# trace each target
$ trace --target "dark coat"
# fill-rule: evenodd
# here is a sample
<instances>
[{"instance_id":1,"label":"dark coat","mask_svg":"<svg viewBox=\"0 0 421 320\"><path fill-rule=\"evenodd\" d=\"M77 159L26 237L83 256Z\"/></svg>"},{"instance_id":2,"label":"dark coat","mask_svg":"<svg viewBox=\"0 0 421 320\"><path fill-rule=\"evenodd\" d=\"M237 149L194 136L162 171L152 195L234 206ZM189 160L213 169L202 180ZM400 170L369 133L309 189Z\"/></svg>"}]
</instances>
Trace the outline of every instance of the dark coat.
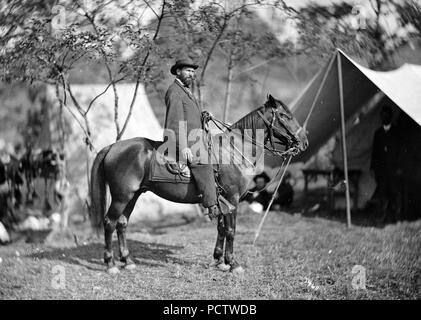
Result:
<instances>
[{"instance_id":1,"label":"dark coat","mask_svg":"<svg viewBox=\"0 0 421 320\"><path fill-rule=\"evenodd\" d=\"M294 196L294 191L291 184L287 182L283 182L279 187L278 192L277 199L273 202L280 205L281 206L286 206L286 207L290 206L293 200Z\"/></svg>"},{"instance_id":2,"label":"dark coat","mask_svg":"<svg viewBox=\"0 0 421 320\"><path fill-rule=\"evenodd\" d=\"M245 198L246 201L250 203L255 202L259 202L262 206L265 211L268 206L272 196L268 191L264 190L261 191L255 187L251 189L250 188L249 192Z\"/></svg>"},{"instance_id":3,"label":"dark coat","mask_svg":"<svg viewBox=\"0 0 421 320\"><path fill-rule=\"evenodd\" d=\"M173 84L169 87L166 94L165 101L167 108L164 129L170 129L175 133L177 153L187 147L191 148L197 141L188 141L189 134L194 130L203 129L201 118L202 116L202 110L194 97L190 91L182 85L179 81L175 80ZM198 189L198 193L203 195L202 201L203 207L210 207L217 204L217 196L214 179L213 165L206 163L201 163L199 158L194 159L196 156L193 152L193 162L189 164L191 173L195 180ZM180 122L186 122L186 129L180 134ZM202 143L201 150L205 150L203 135L199 141ZM179 155L176 160L182 160Z\"/></svg>"},{"instance_id":4,"label":"dark coat","mask_svg":"<svg viewBox=\"0 0 421 320\"><path fill-rule=\"evenodd\" d=\"M396 128L393 125L387 133L381 126L379 129L377 129L374 135L373 143L372 147L371 164L371 169L375 172L376 178L380 176L388 176L395 173L397 171L399 164L400 147L399 138Z\"/></svg>"},{"instance_id":5,"label":"dark coat","mask_svg":"<svg viewBox=\"0 0 421 320\"><path fill-rule=\"evenodd\" d=\"M179 81L175 80L173 84L171 84L166 93L165 99L166 107L166 115L164 129L170 129L174 131L176 140L176 144L179 150L182 150L187 147L191 147L194 141L188 141L188 136L191 131L195 129L202 129L202 122L201 120L202 110L193 95L189 91L189 89L185 88ZM185 121L187 125L186 130L180 135L179 123Z\"/></svg>"}]
</instances>

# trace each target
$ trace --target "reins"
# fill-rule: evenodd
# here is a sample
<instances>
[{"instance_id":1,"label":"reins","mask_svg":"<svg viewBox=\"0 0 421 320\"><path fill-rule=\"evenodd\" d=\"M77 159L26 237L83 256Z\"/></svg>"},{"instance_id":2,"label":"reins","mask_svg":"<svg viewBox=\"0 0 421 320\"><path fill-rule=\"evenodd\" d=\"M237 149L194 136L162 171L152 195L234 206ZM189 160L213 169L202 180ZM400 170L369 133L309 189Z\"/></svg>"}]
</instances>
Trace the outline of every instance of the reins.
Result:
<instances>
[{"instance_id":1,"label":"reins","mask_svg":"<svg viewBox=\"0 0 421 320\"><path fill-rule=\"evenodd\" d=\"M273 147L273 143L271 143L272 147L273 148L269 148L266 144L262 144L255 140L254 138L250 137L245 133L241 136L248 138L252 144L259 147L264 148L264 150L268 151L275 155L285 158L289 155L294 155L297 151L296 147L291 147L288 149L282 152ZM225 131L221 127L221 126L228 130L226 131L232 132L232 128L227 124L217 119L212 116L208 117L222 133L222 134L226 135ZM263 114L259 111L258 111L259 116L262 118L265 123L270 123L264 118ZM244 155L241 151L237 150L241 155L244 158L250 162ZM300 126L300 129L294 134L298 134L302 129ZM279 130L274 126L273 128L273 123L268 125L272 125L272 128Z\"/></svg>"},{"instance_id":2,"label":"reins","mask_svg":"<svg viewBox=\"0 0 421 320\"><path fill-rule=\"evenodd\" d=\"M266 218L270 208L273 202L279 188L280 184L281 184L288 167L292 158L292 154L289 158L287 163L283 171L282 175L276 188L273 194L270 202L267 208L255 233L255 237L253 242L253 246L254 246L260 233L262 227Z\"/></svg>"},{"instance_id":3,"label":"reins","mask_svg":"<svg viewBox=\"0 0 421 320\"><path fill-rule=\"evenodd\" d=\"M275 155L283 157L283 162L275 175L266 185L263 189L259 190L259 192L263 191L267 189L274 184L280 173L285 162L285 160L288 155L291 157L296 153L297 150L294 146L280 153L275 147L270 148L265 145L267 144L261 144L251 137L244 133L243 137L244 136L248 138L251 142L251 143L268 151ZM228 130L226 131L232 132L232 128L227 124L217 119L210 115L209 118L222 133L226 134L222 127ZM273 120L271 124L260 111L257 111L258 114L269 128L272 128L278 130L277 128L273 127ZM244 154L233 145L233 146L247 162L252 163ZM294 135L296 135L302 130L301 126ZM270 139L272 145L273 147L273 140ZM250 193L249 189L245 193Z\"/></svg>"},{"instance_id":4,"label":"reins","mask_svg":"<svg viewBox=\"0 0 421 320\"><path fill-rule=\"evenodd\" d=\"M272 204L276 196L278 190L282 182L291 160L293 156L299 151L295 146L291 147L281 153L274 147L273 136L273 130L280 131L274 125L275 116L277 116L280 123L285 126L279 115L273 110L272 122L269 122L260 111L256 112L263 121L268 129L271 148L267 147L265 142L263 145L257 142L253 137L249 137L245 131L243 131L242 137L247 137L253 145L261 147L275 155L280 156L283 158L281 166L276 174L263 189L257 191L261 192L265 190L275 182L285 162L287 156L289 156L287 163L283 169L281 177L273 193L269 204L263 216L255 233L255 237L253 243L253 247L256 242ZM219 130L221 130L225 136L226 134L222 127L228 130L226 131L232 132L232 128L225 123L215 118L211 115L209 115L209 120L211 120ZM294 133L292 133L292 138L288 138L288 145L292 145L293 139L297 141L297 135L304 129L301 127ZM233 147L237 150L244 159L251 163L251 161L239 150L234 145ZM246 193L251 193L248 189Z\"/></svg>"}]
</instances>

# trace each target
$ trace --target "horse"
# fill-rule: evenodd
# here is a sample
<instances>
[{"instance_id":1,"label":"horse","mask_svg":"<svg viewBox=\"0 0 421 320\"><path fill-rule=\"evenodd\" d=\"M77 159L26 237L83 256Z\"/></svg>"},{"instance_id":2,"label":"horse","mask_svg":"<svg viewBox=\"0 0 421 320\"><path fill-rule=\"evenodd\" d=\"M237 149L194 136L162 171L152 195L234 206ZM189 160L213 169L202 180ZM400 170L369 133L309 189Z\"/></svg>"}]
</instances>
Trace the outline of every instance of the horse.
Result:
<instances>
[{"instance_id":1,"label":"horse","mask_svg":"<svg viewBox=\"0 0 421 320\"><path fill-rule=\"evenodd\" d=\"M62 170L61 165L64 161L64 155L55 150L49 149L42 150L38 148L34 150L29 146L21 159L21 165L25 174L26 185L27 187L26 204L32 204L35 198L38 198L35 188L35 181L38 177L44 180L44 211L48 212L51 208L48 194L50 183L56 183ZM59 201L54 192L54 199L57 204Z\"/></svg>"},{"instance_id":2,"label":"horse","mask_svg":"<svg viewBox=\"0 0 421 320\"><path fill-rule=\"evenodd\" d=\"M26 204L33 204L34 199L38 197L35 186L35 180L39 175L38 158L42 150L40 149L33 150L32 146L28 146L25 152L21 158L21 164L24 172L26 184L27 191L26 198Z\"/></svg>"},{"instance_id":3,"label":"horse","mask_svg":"<svg viewBox=\"0 0 421 320\"><path fill-rule=\"evenodd\" d=\"M6 220L6 218L10 218L12 222L17 222L17 218L15 216L15 209L17 209L21 206L22 202L22 184L23 186L22 168L19 159L15 156L7 152L3 152L0 156L0 186L2 185L6 186L6 192L1 187L0 196L0 213L0 220L4 215Z\"/></svg>"},{"instance_id":4,"label":"horse","mask_svg":"<svg viewBox=\"0 0 421 320\"><path fill-rule=\"evenodd\" d=\"M132 269L136 267L129 255L126 238L126 230L130 215L139 196L146 191L150 191L161 197L171 201L183 203L200 203L200 199L194 182L178 184L174 189L174 183L159 182L151 181L149 176L150 164L154 149L160 142L138 137L126 140L121 140L102 149L96 156L92 166L90 191L91 203L91 212L90 216L92 225L99 232L103 227L105 244L104 257L104 262L109 273L114 274L119 272L119 268L115 264L112 247L112 232L117 231L120 260L123 264L123 268ZM275 138L286 150L283 155L288 153L292 155L304 151L308 145L306 133L296 120L287 106L282 102L269 95L267 101L260 107L254 110L229 127L224 132L235 129L240 132L244 140L248 139L255 148L257 159L264 154L265 150L281 155L276 147ZM217 266L224 266L233 272L243 272L244 270L234 257L234 241L236 229L236 219L238 204L246 195L248 186L253 177L244 166L234 163L214 164L218 179L218 184L225 192L224 196L236 207L231 213L217 217L217 238L213 256ZM247 135L248 131L254 132L258 130L264 133L263 143L259 143L256 139ZM110 186L111 204L106 211L106 185ZM223 250L225 242L225 253Z\"/></svg>"}]
</instances>

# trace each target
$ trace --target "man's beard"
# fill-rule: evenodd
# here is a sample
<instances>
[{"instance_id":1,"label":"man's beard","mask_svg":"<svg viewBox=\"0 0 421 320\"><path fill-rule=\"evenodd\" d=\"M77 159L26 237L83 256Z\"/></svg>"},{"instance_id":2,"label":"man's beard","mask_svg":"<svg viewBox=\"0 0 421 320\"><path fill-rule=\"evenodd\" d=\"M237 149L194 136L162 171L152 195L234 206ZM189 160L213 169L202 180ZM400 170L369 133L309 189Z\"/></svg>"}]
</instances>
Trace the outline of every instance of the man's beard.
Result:
<instances>
[{"instance_id":1,"label":"man's beard","mask_svg":"<svg viewBox=\"0 0 421 320\"><path fill-rule=\"evenodd\" d=\"M194 80L192 77L186 77L181 74L178 77L179 79L185 86L190 88Z\"/></svg>"}]
</instances>

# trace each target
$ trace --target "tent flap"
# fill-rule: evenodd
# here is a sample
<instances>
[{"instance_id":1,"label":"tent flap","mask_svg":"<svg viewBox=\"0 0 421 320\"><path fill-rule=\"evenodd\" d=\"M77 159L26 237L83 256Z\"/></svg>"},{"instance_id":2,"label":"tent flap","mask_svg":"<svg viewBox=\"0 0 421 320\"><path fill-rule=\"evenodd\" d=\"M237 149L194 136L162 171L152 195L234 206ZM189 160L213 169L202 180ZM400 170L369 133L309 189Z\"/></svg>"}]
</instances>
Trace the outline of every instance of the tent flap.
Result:
<instances>
[{"instance_id":1,"label":"tent flap","mask_svg":"<svg viewBox=\"0 0 421 320\"><path fill-rule=\"evenodd\" d=\"M309 142L309 148L294 161L306 161L324 145L333 134L339 130L340 126L338 71L337 58L341 54L341 61L343 81L345 117L346 122L354 115L371 99L378 93L382 92L402 110L421 126L421 66L406 64L396 70L385 72L374 71L360 65L338 49L331 58L335 60L328 69L329 62L314 79L292 106L293 113L299 122L303 124L311 110L311 112L307 127ZM327 72L326 82L322 81ZM314 109L310 109L314 103Z\"/></svg>"}]
</instances>

